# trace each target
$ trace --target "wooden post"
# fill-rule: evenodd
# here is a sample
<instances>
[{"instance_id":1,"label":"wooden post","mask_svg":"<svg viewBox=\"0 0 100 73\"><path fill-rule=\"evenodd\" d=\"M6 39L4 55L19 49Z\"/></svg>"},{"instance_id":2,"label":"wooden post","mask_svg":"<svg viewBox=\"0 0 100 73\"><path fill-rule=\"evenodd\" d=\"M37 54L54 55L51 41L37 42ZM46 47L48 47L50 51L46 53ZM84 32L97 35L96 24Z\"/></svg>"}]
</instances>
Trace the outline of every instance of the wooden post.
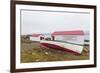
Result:
<instances>
[{"instance_id":1,"label":"wooden post","mask_svg":"<svg viewBox=\"0 0 100 73\"><path fill-rule=\"evenodd\" d=\"M52 40L54 40L54 36L52 36Z\"/></svg>"}]
</instances>

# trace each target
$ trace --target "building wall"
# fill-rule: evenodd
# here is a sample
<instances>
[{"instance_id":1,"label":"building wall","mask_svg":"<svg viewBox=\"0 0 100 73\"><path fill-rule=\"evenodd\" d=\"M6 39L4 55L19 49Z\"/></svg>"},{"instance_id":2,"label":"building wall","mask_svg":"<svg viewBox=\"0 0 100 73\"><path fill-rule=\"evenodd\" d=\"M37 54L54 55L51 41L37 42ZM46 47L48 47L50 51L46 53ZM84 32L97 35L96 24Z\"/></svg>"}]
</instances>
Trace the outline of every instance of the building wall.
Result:
<instances>
[{"instance_id":1,"label":"building wall","mask_svg":"<svg viewBox=\"0 0 100 73\"><path fill-rule=\"evenodd\" d=\"M50 38L52 41L52 35L50 34L45 34L43 35L45 39L48 38Z\"/></svg>"},{"instance_id":2,"label":"building wall","mask_svg":"<svg viewBox=\"0 0 100 73\"><path fill-rule=\"evenodd\" d=\"M40 37L32 37L31 35L30 40L33 41L40 41Z\"/></svg>"},{"instance_id":3,"label":"building wall","mask_svg":"<svg viewBox=\"0 0 100 73\"><path fill-rule=\"evenodd\" d=\"M50 35L42 35L37 37L30 36L30 40L33 41L40 41L40 37L41 37L45 38L41 40L45 40L49 38L52 40L53 40L52 36Z\"/></svg>"},{"instance_id":4,"label":"building wall","mask_svg":"<svg viewBox=\"0 0 100 73\"><path fill-rule=\"evenodd\" d=\"M58 40L68 42L79 44L84 44L84 36L82 35L55 35L55 40Z\"/></svg>"}]
</instances>

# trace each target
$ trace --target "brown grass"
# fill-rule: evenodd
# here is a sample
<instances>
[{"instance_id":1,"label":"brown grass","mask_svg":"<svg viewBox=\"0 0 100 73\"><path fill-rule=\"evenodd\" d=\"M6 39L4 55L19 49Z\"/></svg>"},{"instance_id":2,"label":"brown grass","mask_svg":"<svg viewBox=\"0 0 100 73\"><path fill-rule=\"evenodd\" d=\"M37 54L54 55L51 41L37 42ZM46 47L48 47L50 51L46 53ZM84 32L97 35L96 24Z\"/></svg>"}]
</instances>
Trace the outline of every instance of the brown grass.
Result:
<instances>
[{"instance_id":1,"label":"brown grass","mask_svg":"<svg viewBox=\"0 0 100 73\"><path fill-rule=\"evenodd\" d=\"M39 44L40 43L35 42L31 42L28 40L29 41L23 40L25 41L21 41L21 61L22 63L37 62L53 61L63 61L67 60L65 61L70 60L84 60L89 59L89 46L84 46L84 49L81 55L75 55L62 51L56 50L49 48L44 47Z\"/></svg>"}]
</instances>

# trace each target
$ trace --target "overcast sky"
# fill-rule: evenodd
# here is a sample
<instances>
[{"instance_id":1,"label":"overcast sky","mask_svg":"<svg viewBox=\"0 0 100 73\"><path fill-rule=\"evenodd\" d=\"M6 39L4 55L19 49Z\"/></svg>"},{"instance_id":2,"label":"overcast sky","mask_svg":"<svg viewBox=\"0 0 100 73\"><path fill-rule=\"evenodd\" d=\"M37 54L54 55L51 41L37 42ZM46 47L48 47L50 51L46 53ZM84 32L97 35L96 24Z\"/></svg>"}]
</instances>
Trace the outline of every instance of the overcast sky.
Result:
<instances>
[{"instance_id":1,"label":"overcast sky","mask_svg":"<svg viewBox=\"0 0 100 73\"><path fill-rule=\"evenodd\" d=\"M27 34L42 33L48 33L56 31L60 31L75 30L89 30L90 22L90 14L88 13L82 13L66 12L56 12L40 11L26 11L22 10L21 13L21 34Z\"/></svg>"}]
</instances>

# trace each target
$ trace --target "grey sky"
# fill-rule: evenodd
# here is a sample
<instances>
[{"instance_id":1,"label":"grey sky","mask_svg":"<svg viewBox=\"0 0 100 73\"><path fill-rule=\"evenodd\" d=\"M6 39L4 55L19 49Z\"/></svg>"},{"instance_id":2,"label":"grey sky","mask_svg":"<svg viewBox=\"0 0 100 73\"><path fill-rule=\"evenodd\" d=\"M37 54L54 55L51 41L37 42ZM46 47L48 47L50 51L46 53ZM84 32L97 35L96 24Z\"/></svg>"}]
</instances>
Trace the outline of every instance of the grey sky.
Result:
<instances>
[{"instance_id":1,"label":"grey sky","mask_svg":"<svg viewBox=\"0 0 100 73\"><path fill-rule=\"evenodd\" d=\"M21 34L26 34L41 33L47 33L56 31L60 31L75 30L89 30L90 22L90 14L88 13L75 13L71 12L73 13L65 12L54 12L38 11L26 11L22 10L21 13Z\"/></svg>"}]
</instances>

